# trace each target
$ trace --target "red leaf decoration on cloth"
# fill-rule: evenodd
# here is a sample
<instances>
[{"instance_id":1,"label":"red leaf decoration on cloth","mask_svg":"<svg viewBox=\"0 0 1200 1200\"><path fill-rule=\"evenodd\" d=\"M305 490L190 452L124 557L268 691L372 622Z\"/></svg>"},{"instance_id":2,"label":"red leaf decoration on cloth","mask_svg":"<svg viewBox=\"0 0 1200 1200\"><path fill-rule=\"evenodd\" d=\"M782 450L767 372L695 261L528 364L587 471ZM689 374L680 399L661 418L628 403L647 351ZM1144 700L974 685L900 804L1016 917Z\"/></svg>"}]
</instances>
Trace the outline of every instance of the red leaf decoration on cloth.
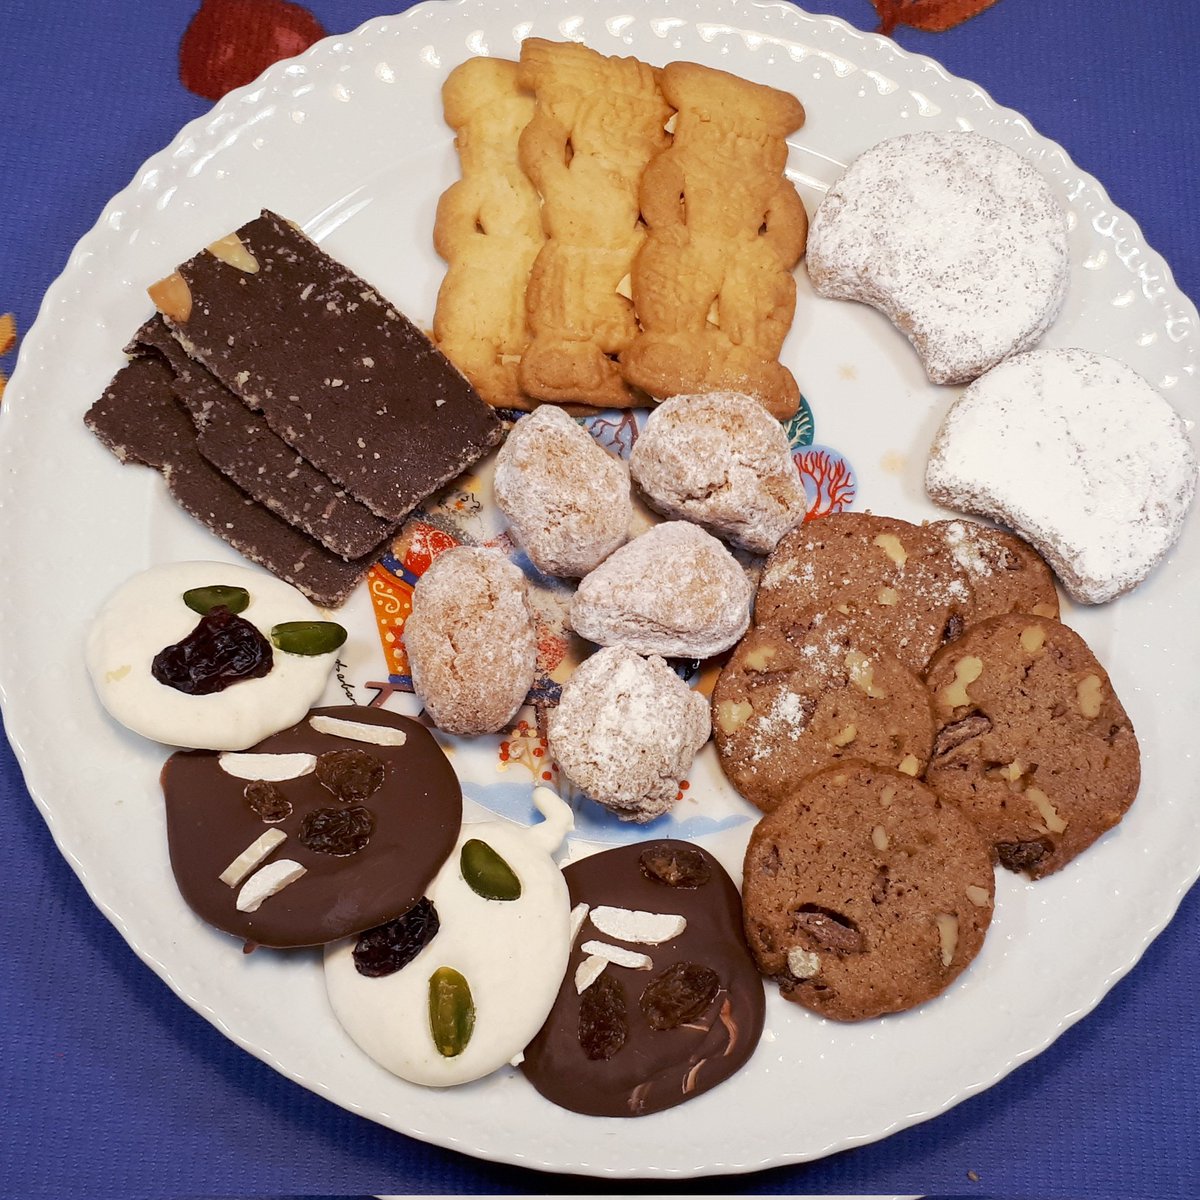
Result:
<instances>
[{"instance_id":1,"label":"red leaf decoration on cloth","mask_svg":"<svg viewBox=\"0 0 1200 1200\"><path fill-rule=\"evenodd\" d=\"M889 36L898 25L905 25L925 31L938 32L947 30L967 20L994 4L997 0L871 0L881 17L877 32Z\"/></svg>"},{"instance_id":2,"label":"red leaf decoration on cloth","mask_svg":"<svg viewBox=\"0 0 1200 1200\"><path fill-rule=\"evenodd\" d=\"M190 22L180 42L179 61L180 80L186 89L214 102L234 88L250 82L276 61L299 54L326 35L326 31L307 8L283 0L205 0Z\"/></svg>"}]
</instances>

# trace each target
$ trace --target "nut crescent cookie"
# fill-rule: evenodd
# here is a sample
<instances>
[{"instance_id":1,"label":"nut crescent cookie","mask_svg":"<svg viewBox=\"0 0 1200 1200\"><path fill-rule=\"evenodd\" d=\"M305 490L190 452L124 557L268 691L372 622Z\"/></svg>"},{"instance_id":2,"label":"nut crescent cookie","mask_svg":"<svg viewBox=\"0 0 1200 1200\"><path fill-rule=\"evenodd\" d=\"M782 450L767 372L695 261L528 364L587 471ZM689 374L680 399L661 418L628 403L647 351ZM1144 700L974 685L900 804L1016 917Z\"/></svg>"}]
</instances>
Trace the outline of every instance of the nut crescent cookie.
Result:
<instances>
[{"instance_id":1,"label":"nut crescent cookie","mask_svg":"<svg viewBox=\"0 0 1200 1200\"><path fill-rule=\"evenodd\" d=\"M662 92L677 111L673 142L648 165L641 181L641 207L650 232L633 268L632 288L642 332L620 357L625 378L657 399L687 392L734 390L751 394L778 418L793 416L799 406L798 384L777 359L795 311L795 282L791 273L804 251L808 220L802 201L783 173L787 158L787 137L804 123L804 108L792 95L706 67L679 61L662 69Z\"/></svg>"},{"instance_id":2,"label":"nut crescent cookie","mask_svg":"<svg viewBox=\"0 0 1200 1200\"><path fill-rule=\"evenodd\" d=\"M621 645L602 649L584 661L563 687L560 703L548 713L548 743L551 756L574 786L624 820L644 824L670 810L680 796L679 785L710 733L709 706L701 694L691 689L659 656L644 657Z\"/></svg>"},{"instance_id":3,"label":"nut crescent cookie","mask_svg":"<svg viewBox=\"0 0 1200 1200\"><path fill-rule=\"evenodd\" d=\"M743 897L746 937L761 972L777 981L782 997L828 1018L852 1021L910 1009L945 990L981 950L994 906L994 875L986 844L967 817L917 780L888 768L850 761L827 768L803 781L787 801L763 818L751 833L744 864Z\"/></svg>"},{"instance_id":4,"label":"nut crescent cookie","mask_svg":"<svg viewBox=\"0 0 1200 1200\"><path fill-rule=\"evenodd\" d=\"M737 790L760 809L770 812L792 792L801 779L839 760L854 758L893 767L913 776L920 775L928 761L934 734L933 706L922 680L888 653L860 650L846 627L824 621L796 640L756 625L743 638L718 677L712 696L714 737L722 771Z\"/></svg>"},{"instance_id":5,"label":"nut crescent cookie","mask_svg":"<svg viewBox=\"0 0 1200 1200\"><path fill-rule=\"evenodd\" d=\"M496 458L493 488L497 504L508 520L513 534L539 571L555 576L578 577L585 576L626 540L633 515L629 469L624 460L608 453L585 429L557 406L543 405L515 424Z\"/></svg>"},{"instance_id":6,"label":"nut crescent cookie","mask_svg":"<svg viewBox=\"0 0 1200 1200\"><path fill-rule=\"evenodd\" d=\"M519 387L519 365L528 340L524 299L530 270L544 242L538 193L518 164L518 140L533 114L534 98L519 87L517 63L482 56L468 60L451 72L442 88L444 114L454 133L463 176L440 197L434 228L434 247L447 263L447 271L439 291L433 329L436 346L465 374L481 397L494 407L528 409L533 405Z\"/></svg>"},{"instance_id":7,"label":"nut crescent cookie","mask_svg":"<svg viewBox=\"0 0 1200 1200\"><path fill-rule=\"evenodd\" d=\"M1184 422L1158 392L1130 368L1112 358L1077 349L1031 351L997 367L978 380L952 405L934 440L926 473L926 489L934 500L960 510L995 518L1019 533L1045 557L1072 598L1085 603L1103 603L1131 589L1144 579L1178 539L1195 492L1198 461Z\"/></svg>"},{"instance_id":8,"label":"nut crescent cookie","mask_svg":"<svg viewBox=\"0 0 1200 1200\"><path fill-rule=\"evenodd\" d=\"M1058 870L1119 821L1135 799L1140 779L1140 754L1134 731L1105 671L1079 635L1058 621L1026 614L1011 614L982 621L932 658L925 680L933 696L938 727L926 780L942 797L957 804L979 827L1002 865L1038 878Z\"/></svg>"},{"instance_id":9,"label":"nut crescent cookie","mask_svg":"<svg viewBox=\"0 0 1200 1200\"><path fill-rule=\"evenodd\" d=\"M536 97L535 113L519 139L520 164L543 198L542 217L547 239L532 268L526 297L527 317L532 337L520 363L520 383L527 395L559 404L574 401L605 407L629 407L639 402L622 378L615 358L632 340L637 330L633 304L618 291L645 236L639 217L638 185L647 162L670 140L664 128L671 111L658 87L658 71L634 58L606 57L580 44L529 38L522 43L519 80Z\"/></svg>"},{"instance_id":10,"label":"nut crescent cookie","mask_svg":"<svg viewBox=\"0 0 1200 1200\"><path fill-rule=\"evenodd\" d=\"M435 725L449 733L468 735L498 731L512 719L534 682L536 659L536 632L523 573L499 551L481 547L458 546L438 555L416 584L403 632L415 692Z\"/></svg>"},{"instance_id":11,"label":"nut crescent cookie","mask_svg":"<svg viewBox=\"0 0 1200 1200\"><path fill-rule=\"evenodd\" d=\"M669 517L694 521L730 543L756 554L768 554L786 532L804 520L808 500L784 430L753 398L735 392L714 392L700 395L680 395L667 400L651 413L630 454L630 472L652 507Z\"/></svg>"},{"instance_id":12,"label":"nut crescent cookie","mask_svg":"<svg viewBox=\"0 0 1200 1200\"><path fill-rule=\"evenodd\" d=\"M925 528L898 519L848 511L803 524L784 537L768 559L761 578L755 606L755 623L796 636L827 617L847 623L863 649L877 648L893 654L912 671L922 672L931 655L945 642L962 631L971 597L970 584L943 539Z\"/></svg>"},{"instance_id":13,"label":"nut crescent cookie","mask_svg":"<svg viewBox=\"0 0 1200 1200\"><path fill-rule=\"evenodd\" d=\"M720 541L690 522L676 521L655 525L611 554L600 566L582 579L570 607L570 623L578 635L603 646L624 645L640 653L692 659L710 658L735 644L749 625L753 586L740 564Z\"/></svg>"},{"instance_id":14,"label":"nut crescent cookie","mask_svg":"<svg viewBox=\"0 0 1200 1200\"><path fill-rule=\"evenodd\" d=\"M826 297L862 301L882 311L912 342L932 383L966 383L1009 356L1032 347L1057 315L1067 287L1069 264L1065 216L1044 177L1015 151L977 133L957 131L904 134L881 142L858 157L830 189L814 216L808 242L807 267L817 292Z\"/></svg>"}]
</instances>

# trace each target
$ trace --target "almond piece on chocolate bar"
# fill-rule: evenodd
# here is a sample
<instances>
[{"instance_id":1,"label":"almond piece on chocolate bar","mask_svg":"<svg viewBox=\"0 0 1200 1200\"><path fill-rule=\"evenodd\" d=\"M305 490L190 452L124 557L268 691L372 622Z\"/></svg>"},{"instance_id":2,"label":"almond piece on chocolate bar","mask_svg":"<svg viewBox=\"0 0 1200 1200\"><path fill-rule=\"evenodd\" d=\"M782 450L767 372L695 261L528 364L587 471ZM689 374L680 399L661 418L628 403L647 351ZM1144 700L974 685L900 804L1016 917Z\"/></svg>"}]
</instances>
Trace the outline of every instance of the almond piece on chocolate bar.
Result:
<instances>
[{"instance_id":1,"label":"almond piece on chocolate bar","mask_svg":"<svg viewBox=\"0 0 1200 1200\"><path fill-rule=\"evenodd\" d=\"M260 269L250 272L205 249L177 269L192 300L188 315L171 305L159 309L181 346L250 407L261 412L270 428L294 450L380 517L398 522L424 497L454 478L501 439L503 425L449 361L371 286L325 253L293 225L268 211L236 231L237 241Z\"/></svg>"}]
</instances>

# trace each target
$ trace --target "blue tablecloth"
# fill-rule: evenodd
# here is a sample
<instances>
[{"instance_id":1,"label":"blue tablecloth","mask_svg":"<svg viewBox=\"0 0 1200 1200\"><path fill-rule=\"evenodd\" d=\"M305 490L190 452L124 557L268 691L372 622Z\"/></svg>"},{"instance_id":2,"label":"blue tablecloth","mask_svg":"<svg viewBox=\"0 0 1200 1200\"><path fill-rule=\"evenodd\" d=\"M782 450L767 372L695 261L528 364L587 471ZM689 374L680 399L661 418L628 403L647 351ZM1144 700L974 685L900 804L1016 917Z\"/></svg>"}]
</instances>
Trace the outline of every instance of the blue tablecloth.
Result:
<instances>
[{"instance_id":1,"label":"blue tablecloth","mask_svg":"<svg viewBox=\"0 0 1200 1200\"><path fill-rule=\"evenodd\" d=\"M559 1192L596 1191L592 1182L497 1167L414 1142L336 1108L240 1051L172 995L91 904L31 802L8 746L0 739L0 907L5 961L0 976L0 1190L9 1195L88 1196ZM1169 928L1096 1011L1035 1060L947 1115L877 1143L812 1164L730 1179L699 1180L673 1190L784 1193L923 1193L983 1196L1191 1197L1200 1178L1200 1044L1196 994L1200 971L1200 893L1192 891ZM178 128L209 106L179 82L178 47L197 0L5 0L0 19L0 308L28 330L44 291L103 205ZM1185 293L1200 296L1200 117L1194 73L1200 42L1200 7L1192 0L1001 0L980 16L944 34L898 31L903 46L938 57L951 72L974 80L1068 150L1140 222L1149 243L1165 255ZM397 6L384 0L313 0L308 7L330 32L342 31ZM832 0L823 8L872 29L875 13L865 0ZM797 1120L809 1098L797 1079ZM626 1191L672 1190L634 1183Z\"/></svg>"}]
</instances>

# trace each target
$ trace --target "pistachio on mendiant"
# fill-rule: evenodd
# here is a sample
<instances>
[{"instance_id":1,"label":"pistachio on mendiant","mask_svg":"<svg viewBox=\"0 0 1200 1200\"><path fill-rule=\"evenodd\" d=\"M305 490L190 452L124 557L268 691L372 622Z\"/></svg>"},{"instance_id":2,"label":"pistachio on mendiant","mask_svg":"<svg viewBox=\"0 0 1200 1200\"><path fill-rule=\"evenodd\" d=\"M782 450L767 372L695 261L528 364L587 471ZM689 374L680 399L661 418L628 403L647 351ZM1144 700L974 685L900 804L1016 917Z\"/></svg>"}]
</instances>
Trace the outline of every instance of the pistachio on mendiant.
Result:
<instances>
[{"instance_id":1,"label":"pistachio on mendiant","mask_svg":"<svg viewBox=\"0 0 1200 1200\"><path fill-rule=\"evenodd\" d=\"M445 1058L455 1057L464 1051L473 1033L475 1017L475 1008L469 985L462 974L450 967L439 967L429 979L429 1013L430 1027L436 1049Z\"/></svg>"},{"instance_id":2,"label":"pistachio on mendiant","mask_svg":"<svg viewBox=\"0 0 1200 1200\"><path fill-rule=\"evenodd\" d=\"M240 613L248 607L250 599L248 591L241 587L217 584L189 589L183 593L183 601L188 608L201 615L207 615L214 607L221 606L234 614Z\"/></svg>"},{"instance_id":3,"label":"pistachio on mendiant","mask_svg":"<svg viewBox=\"0 0 1200 1200\"><path fill-rule=\"evenodd\" d=\"M494 848L479 839L469 839L463 844L460 856L460 869L463 879L474 892L484 898L501 901L517 900L522 892L520 880L510 866Z\"/></svg>"},{"instance_id":4,"label":"pistachio on mendiant","mask_svg":"<svg viewBox=\"0 0 1200 1200\"><path fill-rule=\"evenodd\" d=\"M284 652L308 656L314 656L329 653L338 649L347 639L347 630L337 622L317 621L292 621L274 625L271 630L271 640L275 647Z\"/></svg>"}]
</instances>

